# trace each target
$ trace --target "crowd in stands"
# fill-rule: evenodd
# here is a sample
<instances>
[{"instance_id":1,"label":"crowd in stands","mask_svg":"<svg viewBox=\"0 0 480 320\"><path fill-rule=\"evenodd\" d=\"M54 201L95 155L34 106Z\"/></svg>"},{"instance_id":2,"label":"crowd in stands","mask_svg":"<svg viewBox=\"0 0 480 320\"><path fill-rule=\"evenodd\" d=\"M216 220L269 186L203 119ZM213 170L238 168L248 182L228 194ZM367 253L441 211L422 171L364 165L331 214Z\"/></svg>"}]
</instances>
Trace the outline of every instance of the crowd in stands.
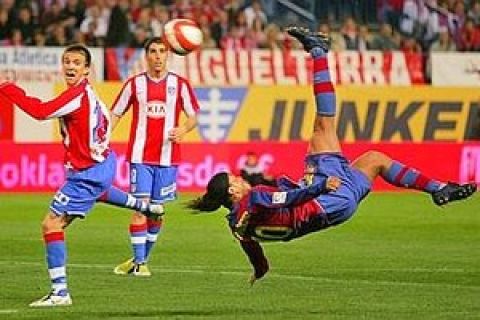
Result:
<instances>
[{"instance_id":1,"label":"crowd in stands","mask_svg":"<svg viewBox=\"0 0 480 320\"><path fill-rule=\"evenodd\" d=\"M268 0L161 0L154 1L132 0L0 0L0 46L64 46L74 42L80 42L91 46L114 47L141 47L148 37L161 35L165 23L172 18L189 18L195 20L204 32L203 48L242 49L264 48L271 49L292 48L299 44L286 37L276 19L269 18L263 6ZM480 51L480 0L316 0L315 9L319 31L331 33L334 50L402 50L406 52L451 51Z\"/></svg>"}]
</instances>

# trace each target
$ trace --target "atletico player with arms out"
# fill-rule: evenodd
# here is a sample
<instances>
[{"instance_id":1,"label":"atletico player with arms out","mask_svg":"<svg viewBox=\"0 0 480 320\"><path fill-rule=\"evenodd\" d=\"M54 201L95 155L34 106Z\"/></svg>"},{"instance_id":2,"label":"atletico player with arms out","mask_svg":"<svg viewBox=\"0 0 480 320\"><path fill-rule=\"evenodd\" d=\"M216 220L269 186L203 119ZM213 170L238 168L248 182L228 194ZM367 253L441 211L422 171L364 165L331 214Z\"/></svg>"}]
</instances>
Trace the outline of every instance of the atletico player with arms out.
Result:
<instances>
[{"instance_id":1,"label":"atletico player with arms out","mask_svg":"<svg viewBox=\"0 0 480 320\"><path fill-rule=\"evenodd\" d=\"M363 154L351 164L342 155L335 127L336 106L334 88L331 82L328 67L327 54L330 44L329 38L322 34L315 34L304 28L292 27L286 31L302 43L305 50L311 54L314 62L314 90L316 105L316 116L314 122L314 128L305 162L306 167L304 181L299 185L284 177L277 180L277 186L251 186L241 178L224 172L218 173L211 178L207 186L207 192L201 197L188 204L191 209L207 212L214 211L223 206L230 210L227 219L232 232L239 241L253 267L253 273L250 280L252 284L268 272L269 264L259 243L263 240L278 241L287 241L343 223L353 215L359 204L369 192L373 180L380 175L386 181L396 186L421 190L430 194L435 204L440 205L470 197L476 190L477 186L473 183L461 185L453 183L444 183L431 179L414 169L406 166L380 152L370 151Z\"/></svg>"},{"instance_id":2,"label":"atletico player with arms out","mask_svg":"<svg viewBox=\"0 0 480 320\"><path fill-rule=\"evenodd\" d=\"M145 54L147 65L147 71L134 76L127 80L112 107L112 120L114 129L122 115L132 106L133 112L128 149L128 160L130 164L130 181L132 194L141 199L161 204L176 199L176 186L177 166L179 162L179 143L184 135L196 127L197 121L196 115L199 110L199 105L193 90L187 80L167 70L167 59L170 51L167 43L163 38L155 37L148 40L145 45ZM147 219L145 215L134 213L129 228L133 257L114 268L114 273L122 275L131 274L138 276L150 276L151 274L146 264L148 257L160 231L162 222L151 219ZM181 124L179 118L182 111L186 116L186 120Z\"/></svg>"},{"instance_id":3,"label":"atletico player with arms out","mask_svg":"<svg viewBox=\"0 0 480 320\"><path fill-rule=\"evenodd\" d=\"M116 158L109 146L111 127L108 110L95 94L87 79L90 70L91 58L89 50L81 44L66 47L62 56L62 71L68 88L56 98L47 102L26 95L22 89L13 83L0 83L0 95L6 100L16 105L28 114L38 120L59 118L65 152L66 182L56 194L42 223L43 238L45 242L47 263L52 289L49 294L29 305L33 307L49 307L71 305L72 301L67 287L66 264L66 246L64 238L64 230L76 217L84 218L97 200L127 208L138 210L151 217L157 217L164 212L161 205L153 205L139 200L111 186L116 172Z\"/></svg>"}]
</instances>

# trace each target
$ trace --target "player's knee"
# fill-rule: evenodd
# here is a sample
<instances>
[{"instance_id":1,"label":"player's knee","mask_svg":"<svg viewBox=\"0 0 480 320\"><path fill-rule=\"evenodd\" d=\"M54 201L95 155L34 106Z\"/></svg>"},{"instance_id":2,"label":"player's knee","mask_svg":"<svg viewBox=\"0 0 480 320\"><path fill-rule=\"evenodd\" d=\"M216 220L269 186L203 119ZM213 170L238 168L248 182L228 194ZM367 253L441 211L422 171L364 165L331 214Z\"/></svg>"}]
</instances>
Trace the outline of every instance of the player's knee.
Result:
<instances>
[{"instance_id":1,"label":"player's knee","mask_svg":"<svg viewBox=\"0 0 480 320\"><path fill-rule=\"evenodd\" d=\"M382 166L387 164L391 161L389 157L383 153L378 151L373 150L366 152L364 155L365 159L369 161L368 162L377 166Z\"/></svg>"},{"instance_id":2,"label":"player's knee","mask_svg":"<svg viewBox=\"0 0 480 320\"><path fill-rule=\"evenodd\" d=\"M55 231L62 230L63 226L59 217L56 217L51 214L47 214L43 220L41 225L42 231L44 234Z\"/></svg>"},{"instance_id":3,"label":"player's knee","mask_svg":"<svg viewBox=\"0 0 480 320\"><path fill-rule=\"evenodd\" d=\"M146 223L147 219L145 215L139 212L134 212L134 213L131 220L132 224L141 224Z\"/></svg>"}]
</instances>

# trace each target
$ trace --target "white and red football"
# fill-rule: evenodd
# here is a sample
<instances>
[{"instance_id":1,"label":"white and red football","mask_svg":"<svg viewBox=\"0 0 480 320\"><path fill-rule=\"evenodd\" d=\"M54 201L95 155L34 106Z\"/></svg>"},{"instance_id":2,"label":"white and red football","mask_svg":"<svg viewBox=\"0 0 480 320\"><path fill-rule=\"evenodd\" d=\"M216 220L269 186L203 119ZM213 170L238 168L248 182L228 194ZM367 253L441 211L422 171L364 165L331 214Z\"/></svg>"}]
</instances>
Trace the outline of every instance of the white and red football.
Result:
<instances>
[{"instance_id":1,"label":"white and red football","mask_svg":"<svg viewBox=\"0 0 480 320\"><path fill-rule=\"evenodd\" d=\"M164 26L164 37L173 52L179 55L185 55L199 48L203 40L203 35L201 30L195 22L191 20L187 19L174 19L167 22Z\"/></svg>"}]
</instances>

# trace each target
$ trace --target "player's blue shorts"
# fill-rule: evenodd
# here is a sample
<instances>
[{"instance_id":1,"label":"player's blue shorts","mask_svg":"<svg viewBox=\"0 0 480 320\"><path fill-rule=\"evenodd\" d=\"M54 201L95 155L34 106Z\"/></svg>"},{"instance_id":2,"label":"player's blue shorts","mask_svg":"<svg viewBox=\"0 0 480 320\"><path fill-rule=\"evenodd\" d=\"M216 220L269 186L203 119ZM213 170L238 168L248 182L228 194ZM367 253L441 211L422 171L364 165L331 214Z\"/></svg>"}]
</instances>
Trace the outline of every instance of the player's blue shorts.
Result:
<instances>
[{"instance_id":1,"label":"player's blue shorts","mask_svg":"<svg viewBox=\"0 0 480 320\"><path fill-rule=\"evenodd\" d=\"M51 211L59 215L64 214L78 216L83 218L91 209L98 198L112 185L116 171L116 156L112 151L107 158L102 163L98 163L86 169L78 171L72 170L68 170L66 174L66 181L59 191L55 195L50 206Z\"/></svg>"},{"instance_id":2,"label":"player's blue shorts","mask_svg":"<svg viewBox=\"0 0 480 320\"><path fill-rule=\"evenodd\" d=\"M308 155L305 160L306 168L306 172L312 173L313 183L321 177L325 178L329 176L335 176L341 179L341 187L336 191L320 195L317 199L325 211L327 215L330 225L340 224L350 218L356 210L358 204L369 192L371 188L371 183L367 176L355 168L351 167L348 160L338 153L322 153L320 154Z\"/></svg>"},{"instance_id":3,"label":"player's blue shorts","mask_svg":"<svg viewBox=\"0 0 480 320\"><path fill-rule=\"evenodd\" d=\"M151 202L158 203L164 203L176 199L176 188L177 166L166 166L132 163L130 165L130 191L136 198L150 198Z\"/></svg>"}]
</instances>

